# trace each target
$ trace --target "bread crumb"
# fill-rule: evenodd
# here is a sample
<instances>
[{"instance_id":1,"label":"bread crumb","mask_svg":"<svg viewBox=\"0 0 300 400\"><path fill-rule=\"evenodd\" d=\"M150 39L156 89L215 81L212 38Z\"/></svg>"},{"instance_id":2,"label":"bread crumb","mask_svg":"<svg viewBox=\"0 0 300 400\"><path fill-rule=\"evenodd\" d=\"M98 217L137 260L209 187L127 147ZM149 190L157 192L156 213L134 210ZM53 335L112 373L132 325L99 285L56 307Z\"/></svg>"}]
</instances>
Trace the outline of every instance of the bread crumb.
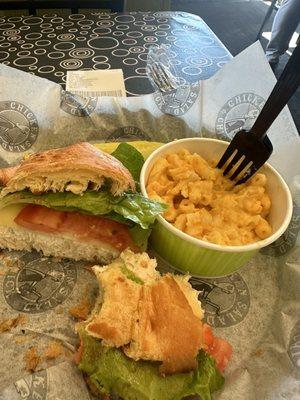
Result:
<instances>
[{"instance_id":1,"label":"bread crumb","mask_svg":"<svg viewBox=\"0 0 300 400\"><path fill-rule=\"evenodd\" d=\"M27 317L24 315L19 314L17 317L13 318L6 319L0 320L0 333L6 332L19 325L24 325L27 321Z\"/></svg>"},{"instance_id":2,"label":"bread crumb","mask_svg":"<svg viewBox=\"0 0 300 400\"><path fill-rule=\"evenodd\" d=\"M30 372L34 372L41 360L39 356L35 347L30 347L26 352L24 356L25 365L25 369Z\"/></svg>"},{"instance_id":3,"label":"bread crumb","mask_svg":"<svg viewBox=\"0 0 300 400\"><path fill-rule=\"evenodd\" d=\"M46 359L55 359L61 355L63 354L63 346L59 343L55 341L51 341L48 345L44 351L43 356Z\"/></svg>"},{"instance_id":4,"label":"bread crumb","mask_svg":"<svg viewBox=\"0 0 300 400\"><path fill-rule=\"evenodd\" d=\"M22 267L23 263L20 259L10 257L5 254L0 254L0 259L3 263L5 267L10 269L10 272L16 272Z\"/></svg>"},{"instance_id":5,"label":"bread crumb","mask_svg":"<svg viewBox=\"0 0 300 400\"><path fill-rule=\"evenodd\" d=\"M0 271L0 276L4 276L5 275L5 271L1 270Z\"/></svg>"},{"instance_id":6,"label":"bread crumb","mask_svg":"<svg viewBox=\"0 0 300 400\"><path fill-rule=\"evenodd\" d=\"M64 348L64 356L68 358L72 357L73 358L74 353L69 349L68 348Z\"/></svg>"},{"instance_id":7,"label":"bread crumb","mask_svg":"<svg viewBox=\"0 0 300 400\"><path fill-rule=\"evenodd\" d=\"M258 348L253 352L250 354L255 357L260 356L262 356L265 351L263 348Z\"/></svg>"},{"instance_id":8,"label":"bread crumb","mask_svg":"<svg viewBox=\"0 0 300 400\"><path fill-rule=\"evenodd\" d=\"M90 291L90 285L88 285L85 290L82 298L78 304L71 308L69 310L70 315L79 320L86 320L88 317L90 313L91 305L89 300L88 295Z\"/></svg>"},{"instance_id":9,"label":"bread crumb","mask_svg":"<svg viewBox=\"0 0 300 400\"><path fill-rule=\"evenodd\" d=\"M24 335L18 335L13 337L13 341L18 344L21 344L27 341L28 340L28 336Z\"/></svg>"},{"instance_id":10,"label":"bread crumb","mask_svg":"<svg viewBox=\"0 0 300 400\"><path fill-rule=\"evenodd\" d=\"M94 273L92 269L92 267L96 264L94 263L88 263L90 264L85 264L87 265L83 266L83 268L94 275Z\"/></svg>"},{"instance_id":11,"label":"bread crumb","mask_svg":"<svg viewBox=\"0 0 300 400\"><path fill-rule=\"evenodd\" d=\"M64 308L62 306L58 306L57 308L56 306L55 312L58 314L62 314L64 312Z\"/></svg>"}]
</instances>

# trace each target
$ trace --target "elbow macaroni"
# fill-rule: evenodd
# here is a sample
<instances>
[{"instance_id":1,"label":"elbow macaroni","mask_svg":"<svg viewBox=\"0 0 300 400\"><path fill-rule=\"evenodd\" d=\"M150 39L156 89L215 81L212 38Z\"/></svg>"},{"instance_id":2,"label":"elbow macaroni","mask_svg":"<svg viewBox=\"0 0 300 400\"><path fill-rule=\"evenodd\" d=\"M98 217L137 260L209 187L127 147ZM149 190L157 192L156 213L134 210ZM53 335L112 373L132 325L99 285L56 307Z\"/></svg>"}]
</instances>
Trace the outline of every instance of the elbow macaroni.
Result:
<instances>
[{"instance_id":1,"label":"elbow macaroni","mask_svg":"<svg viewBox=\"0 0 300 400\"><path fill-rule=\"evenodd\" d=\"M161 200L170 206L164 213L164 218L182 231L196 238L223 245L245 245L266 238L272 234L272 228L266 219L271 206L271 201L265 189L267 179L264 174L258 173L246 183L237 187L227 178L223 176L221 171L197 154L191 154L186 148L175 153L166 155L157 161L150 172L147 184L147 192L150 198Z\"/></svg>"}]
</instances>

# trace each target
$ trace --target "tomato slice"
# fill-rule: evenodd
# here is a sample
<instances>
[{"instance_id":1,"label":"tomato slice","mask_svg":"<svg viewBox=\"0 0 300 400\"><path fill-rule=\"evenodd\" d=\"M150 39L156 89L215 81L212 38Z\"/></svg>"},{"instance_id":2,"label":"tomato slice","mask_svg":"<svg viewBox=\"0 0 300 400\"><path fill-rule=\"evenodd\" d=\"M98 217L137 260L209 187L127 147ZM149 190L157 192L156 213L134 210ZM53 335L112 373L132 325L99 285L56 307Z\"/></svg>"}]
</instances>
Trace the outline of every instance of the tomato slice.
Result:
<instances>
[{"instance_id":1,"label":"tomato slice","mask_svg":"<svg viewBox=\"0 0 300 400\"><path fill-rule=\"evenodd\" d=\"M28 229L33 230L37 230L50 233L58 231L59 228L63 221L65 217L65 213L60 211L52 210L42 206L36 205L29 205L22 209L14 220L14 222Z\"/></svg>"},{"instance_id":2,"label":"tomato slice","mask_svg":"<svg viewBox=\"0 0 300 400\"><path fill-rule=\"evenodd\" d=\"M212 330L210 326L204 323L204 341L206 345L206 351L215 359L216 363L218 369L222 372L224 371L232 355L232 348L230 344L225 340L214 336Z\"/></svg>"},{"instance_id":3,"label":"tomato slice","mask_svg":"<svg viewBox=\"0 0 300 400\"><path fill-rule=\"evenodd\" d=\"M69 233L73 234L83 241L101 241L107 243L121 251L129 247L136 251L137 249L132 240L126 225L101 217L81 214L77 212L64 212L37 205L28 205L22 209L15 219L14 222L23 227L31 230L52 233Z\"/></svg>"}]
</instances>

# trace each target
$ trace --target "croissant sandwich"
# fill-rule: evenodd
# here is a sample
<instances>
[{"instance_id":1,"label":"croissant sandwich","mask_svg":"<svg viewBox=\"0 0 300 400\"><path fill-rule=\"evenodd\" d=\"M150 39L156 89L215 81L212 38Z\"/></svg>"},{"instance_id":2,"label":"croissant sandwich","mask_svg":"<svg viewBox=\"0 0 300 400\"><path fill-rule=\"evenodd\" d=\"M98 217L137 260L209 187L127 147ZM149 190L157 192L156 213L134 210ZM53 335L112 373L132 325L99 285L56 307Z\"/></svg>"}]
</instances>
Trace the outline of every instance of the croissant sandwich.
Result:
<instances>
[{"instance_id":1,"label":"croissant sandwich","mask_svg":"<svg viewBox=\"0 0 300 400\"><path fill-rule=\"evenodd\" d=\"M0 170L0 232L0 248L7 248L11 250L33 250L41 251L47 256L53 256L78 260L87 260L106 263L117 257L124 249L140 250L145 248L150 228L158 214L164 210L165 206L158 202L147 199L137 192L134 177L120 160L124 160L128 167L132 167L137 180L138 167L143 161L141 154L130 145L123 143L114 151L115 156L105 153L88 143L83 142L63 148L50 150L30 155L17 166Z\"/></svg>"},{"instance_id":2,"label":"croissant sandwich","mask_svg":"<svg viewBox=\"0 0 300 400\"><path fill-rule=\"evenodd\" d=\"M102 267L94 266L93 270L99 283L99 296L93 311L87 321L78 324L77 329L81 343L75 358L78 365L85 375L88 383L94 393L98 391L105 399L117 397L107 397L113 394L124 400L181 400L187 396L198 395L203 399L211 400L211 392L221 388L224 380L222 373L228 364L232 351L230 344L225 340L214 336L211 328L203 322L204 313L198 300L198 293L188 282L189 277L170 274L162 275L156 270L156 259L150 259L146 253L137 254L127 250L109 265Z\"/></svg>"}]
</instances>

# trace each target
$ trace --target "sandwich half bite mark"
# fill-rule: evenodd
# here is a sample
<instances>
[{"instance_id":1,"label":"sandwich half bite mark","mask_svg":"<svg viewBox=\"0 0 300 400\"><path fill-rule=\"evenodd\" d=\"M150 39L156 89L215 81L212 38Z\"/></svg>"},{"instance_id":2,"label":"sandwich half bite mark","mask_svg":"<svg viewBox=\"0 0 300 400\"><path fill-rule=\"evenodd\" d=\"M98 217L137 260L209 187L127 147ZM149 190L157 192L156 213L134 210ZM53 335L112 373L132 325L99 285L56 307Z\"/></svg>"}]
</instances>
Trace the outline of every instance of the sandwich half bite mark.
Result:
<instances>
[{"instance_id":1,"label":"sandwich half bite mark","mask_svg":"<svg viewBox=\"0 0 300 400\"><path fill-rule=\"evenodd\" d=\"M92 268L99 282L99 296L94 309L87 321L76 325L82 343L76 357L80 369L85 373L102 394L115 393L124 400L138 399L153 400L178 400L190 395L199 395L206 399L210 399L210 393L222 386L224 379L221 373L228 364L233 349L226 340L215 337L211 329L203 320L204 313L198 300L198 293L188 282L189 276L167 274L162 276L156 269L156 260L152 259L145 253L139 254L126 250L109 265L101 268L97 266Z\"/></svg>"}]
</instances>

